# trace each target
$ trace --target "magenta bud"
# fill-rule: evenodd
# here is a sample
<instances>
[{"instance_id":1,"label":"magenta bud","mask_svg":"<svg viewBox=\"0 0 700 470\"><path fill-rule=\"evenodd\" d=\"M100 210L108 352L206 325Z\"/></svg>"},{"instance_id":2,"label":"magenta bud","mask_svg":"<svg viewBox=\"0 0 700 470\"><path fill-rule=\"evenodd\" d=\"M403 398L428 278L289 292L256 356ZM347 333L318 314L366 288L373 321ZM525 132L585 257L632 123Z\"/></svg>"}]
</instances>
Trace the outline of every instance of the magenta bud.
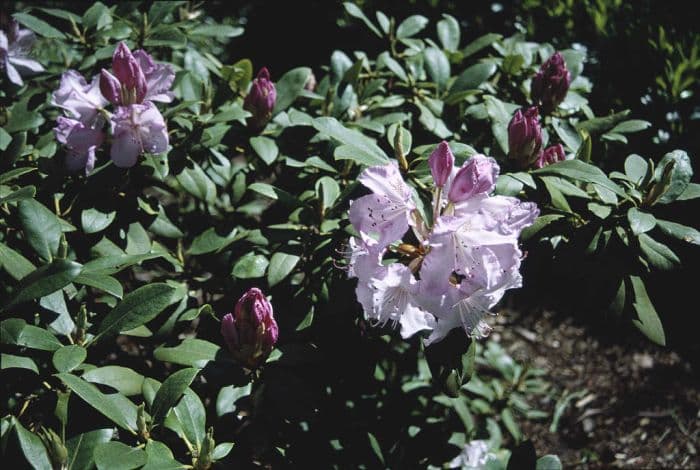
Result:
<instances>
[{"instance_id":1,"label":"magenta bud","mask_svg":"<svg viewBox=\"0 0 700 470\"><path fill-rule=\"evenodd\" d=\"M450 148L446 141L442 141L432 153L429 158L429 164L436 187L443 187L446 183L451 175L454 163L454 157Z\"/></svg>"},{"instance_id":2,"label":"magenta bud","mask_svg":"<svg viewBox=\"0 0 700 470\"><path fill-rule=\"evenodd\" d=\"M248 368L253 369L259 365L267 358L278 339L278 327L273 315L272 305L258 288L251 288L238 300L233 313L226 314L222 319L221 332L228 347L235 359L242 365Z\"/></svg>"},{"instance_id":3,"label":"magenta bud","mask_svg":"<svg viewBox=\"0 0 700 470\"><path fill-rule=\"evenodd\" d=\"M122 92L122 105L141 103L147 92L147 83L143 72L139 64L129 49L125 42L121 41L118 45L114 53L112 66L114 74L121 84Z\"/></svg>"},{"instance_id":4,"label":"magenta bud","mask_svg":"<svg viewBox=\"0 0 700 470\"><path fill-rule=\"evenodd\" d=\"M557 145L550 146L541 152L536 161L534 165L538 168L541 168L545 166L565 160L566 158L565 152L563 146L560 144L555 144Z\"/></svg>"},{"instance_id":5,"label":"magenta bud","mask_svg":"<svg viewBox=\"0 0 700 470\"><path fill-rule=\"evenodd\" d=\"M270 79L269 71L264 66L253 81L249 92L244 101L244 109L252 113L249 123L254 129L262 129L270 119L276 102L276 89L274 84Z\"/></svg>"},{"instance_id":6,"label":"magenta bud","mask_svg":"<svg viewBox=\"0 0 700 470\"><path fill-rule=\"evenodd\" d=\"M121 100L120 96L121 88L121 84L117 78L106 70L102 69L100 73L100 79L99 84L102 95L113 104L118 105Z\"/></svg>"},{"instance_id":7,"label":"magenta bud","mask_svg":"<svg viewBox=\"0 0 700 470\"><path fill-rule=\"evenodd\" d=\"M499 173L500 168L492 158L479 154L471 157L458 171L453 180L449 190L448 197L450 201L455 203L464 201L478 194L486 194L492 191Z\"/></svg>"},{"instance_id":8,"label":"magenta bud","mask_svg":"<svg viewBox=\"0 0 700 470\"><path fill-rule=\"evenodd\" d=\"M547 114L552 112L565 98L571 82L571 75L567 68L564 58L558 51L545 61L531 81L531 96L534 102L540 104L543 113Z\"/></svg>"},{"instance_id":9,"label":"magenta bud","mask_svg":"<svg viewBox=\"0 0 700 470\"><path fill-rule=\"evenodd\" d=\"M542 144L542 138L538 112L538 108L534 106L525 110L524 114L521 110L516 111L508 126L509 158L515 161L521 168L526 168L536 160L539 154Z\"/></svg>"}]
</instances>

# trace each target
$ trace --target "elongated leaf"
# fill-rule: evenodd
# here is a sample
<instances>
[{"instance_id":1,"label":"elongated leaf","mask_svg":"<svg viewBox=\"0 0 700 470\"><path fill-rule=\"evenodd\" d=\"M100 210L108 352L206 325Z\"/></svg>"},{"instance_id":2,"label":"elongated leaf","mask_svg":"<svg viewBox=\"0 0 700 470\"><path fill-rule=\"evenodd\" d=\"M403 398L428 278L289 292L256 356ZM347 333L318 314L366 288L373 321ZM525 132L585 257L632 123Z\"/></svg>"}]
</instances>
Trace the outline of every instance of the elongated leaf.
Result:
<instances>
[{"instance_id":1,"label":"elongated leaf","mask_svg":"<svg viewBox=\"0 0 700 470\"><path fill-rule=\"evenodd\" d=\"M475 89L495 73L497 66L492 63L478 63L466 69L460 74L452 85L449 91L450 94L454 94L468 90Z\"/></svg>"},{"instance_id":2,"label":"elongated leaf","mask_svg":"<svg viewBox=\"0 0 700 470\"><path fill-rule=\"evenodd\" d=\"M671 270L680 265L680 260L676 254L667 246L655 240L644 233L639 235L639 245L642 252L651 265L660 270Z\"/></svg>"},{"instance_id":3,"label":"elongated leaf","mask_svg":"<svg viewBox=\"0 0 700 470\"><path fill-rule=\"evenodd\" d=\"M656 224L656 220L653 215L641 211L634 207L631 207L627 213L627 217L630 224L630 227L635 235L647 232L652 229L653 229Z\"/></svg>"},{"instance_id":4,"label":"elongated leaf","mask_svg":"<svg viewBox=\"0 0 700 470\"><path fill-rule=\"evenodd\" d=\"M368 28L375 34L379 37L382 37L382 35L376 27L366 16L358 6L351 2L344 2L343 5L348 14L363 21Z\"/></svg>"},{"instance_id":5,"label":"elongated leaf","mask_svg":"<svg viewBox=\"0 0 700 470\"><path fill-rule=\"evenodd\" d=\"M8 302L7 307L34 299L46 296L66 286L78 276L82 268L81 264L66 260L60 259L52 262L39 268L21 280L19 285Z\"/></svg>"},{"instance_id":6,"label":"elongated leaf","mask_svg":"<svg viewBox=\"0 0 700 470\"><path fill-rule=\"evenodd\" d=\"M302 92L311 74L311 69L307 67L299 67L286 72L276 83L277 97L273 113L276 114L288 108Z\"/></svg>"},{"instance_id":7,"label":"elongated leaf","mask_svg":"<svg viewBox=\"0 0 700 470\"><path fill-rule=\"evenodd\" d=\"M268 282L271 287L277 284L289 275L301 258L295 255L279 252L277 252L271 257L268 269Z\"/></svg>"},{"instance_id":8,"label":"elongated leaf","mask_svg":"<svg viewBox=\"0 0 700 470\"><path fill-rule=\"evenodd\" d=\"M29 260L19 253L6 245L0 242L0 265L4 268L6 272L16 280L20 280L28 275L35 270L34 266Z\"/></svg>"},{"instance_id":9,"label":"elongated leaf","mask_svg":"<svg viewBox=\"0 0 700 470\"><path fill-rule=\"evenodd\" d=\"M107 275L91 274L82 274L82 273L74 279L73 282L89 286L101 290L121 299L123 296L123 288L119 281L115 278Z\"/></svg>"},{"instance_id":10,"label":"elongated leaf","mask_svg":"<svg viewBox=\"0 0 700 470\"><path fill-rule=\"evenodd\" d=\"M155 424L160 424L170 410L178 401L197 375L200 369L194 368L188 368L176 372L167 378L163 383L156 394L151 409L151 415Z\"/></svg>"},{"instance_id":11,"label":"elongated leaf","mask_svg":"<svg viewBox=\"0 0 700 470\"><path fill-rule=\"evenodd\" d=\"M21 224L27 241L41 258L49 262L57 251L62 232L60 222L57 216L50 211L42 204L37 201L33 200L23 200L18 203L18 207L19 219Z\"/></svg>"},{"instance_id":12,"label":"elongated leaf","mask_svg":"<svg viewBox=\"0 0 700 470\"><path fill-rule=\"evenodd\" d=\"M648 296L645 285L641 278L634 276L629 276L631 281L635 297L634 304L633 304L639 318L632 321L647 337L656 343L661 345L665 345L665 335L662 324L656 311Z\"/></svg>"},{"instance_id":13,"label":"elongated leaf","mask_svg":"<svg viewBox=\"0 0 700 470\"><path fill-rule=\"evenodd\" d=\"M19 441L20 447L26 459L35 470L52 470L52 465L45 447L41 439L35 434L29 431L23 426L19 420L13 417L12 419L15 432Z\"/></svg>"},{"instance_id":14,"label":"elongated leaf","mask_svg":"<svg viewBox=\"0 0 700 470\"><path fill-rule=\"evenodd\" d=\"M146 323L154 318L170 304L175 289L168 284L156 283L141 287L127 295L102 321L98 329L98 337L133 329Z\"/></svg>"},{"instance_id":15,"label":"elongated leaf","mask_svg":"<svg viewBox=\"0 0 700 470\"><path fill-rule=\"evenodd\" d=\"M95 450L94 457L98 470L130 470L141 467L146 464L148 458L146 453L143 449L137 448L133 448L120 442L112 441L97 446Z\"/></svg>"},{"instance_id":16,"label":"elongated leaf","mask_svg":"<svg viewBox=\"0 0 700 470\"><path fill-rule=\"evenodd\" d=\"M68 454L68 459L67 466L68 470L89 470L94 468L94 452L96 447L103 443L109 442L114 434L113 429L100 429L77 435L70 439L66 443L66 447Z\"/></svg>"},{"instance_id":17,"label":"elongated leaf","mask_svg":"<svg viewBox=\"0 0 700 470\"><path fill-rule=\"evenodd\" d=\"M148 457L147 464L140 470L180 470L188 467L175 460L172 452L168 446L162 443L151 439L146 444L145 450Z\"/></svg>"},{"instance_id":18,"label":"elongated leaf","mask_svg":"<svg viewBox=\"0 0 700 470\"><path fill-rule=\"evenodd\" d=\"M460 36L460 27L458 21L452 16L447 14L443 14L443 19L438 22L437 29L438 37L444 49L451 51L455 51L459 48Z\"/></svg>"},{"instance_id":19,"label":"elongated leaf","mask_svg":"<svg viewBox=\"0 0 700 470\"><path fill-rule=\"evenodd\" d=\"M277 159L279 152L277 145L274 140L267 137L259 136L250 138L250 144L253 149L268 166Z\"/></svg>"},{"instance_id":20,"label":"elongated leaf","mask_svg":"<svg viewBox=\"0 0 700 470\"><path fill-rule=\"evenodd\" d=\"M534 170L530 173L537 174L554 174L580 181L597 184L607 189L624 198L628 197L622 188L611 180L596 166L577 160L567 160L548 165L540 169Z\"/></svg>"},{"instance_id":21,"label":"elongated leaf","mask_svg":"<svg viewBox=\"0 0 700 470\"><path fill-rule=\"evenodd\" d=\"M66 345L55 351L52 360L53 364L57 371L62 372L69 372L84 362L87 356L87 352L86 349L78 345Z\"/></svg>"},{"instance_id":22,"label":"elongated leaf","mask_svg":"<svg viewBox=\"0 0 700 470\"><path fill-rule=\"evenodd\" d=\"M125 397L117 394L108 396L104 394L94 385L70 373L60 373L55 375L77 395L87 403L122 428L133 433L133 427L129 424L135 422L137 411L135 405ZM112 397L120 396L123 400L115 400Z\"/></svg>"},{"instance_id":23,"label":"elongated leaf","mask_svg":"<svg viewBox=\"0 0 700 470\"><path fill-rule=\"evenodd\" d=\"M421 15L412 15L405 19L398 27L396 31L396 37L399 39L404 39L413 36L422 30L427 26L429 20L425 17Z\"/></svg>"},{"instance_id":24,"label":"elongated leaf","mask_svg":"<svg viewBox=\"0 0 700 470\"><path fill-rule=\"evenodd\" d=\"M207 362L215 360L217 353L221 350L220 346L204 340L198 339L186 339L176 347L167 347L161 346L154 351L154 356L157 360L167 362L188 366L201 368L205 366Z\"/></svg>"},{"instance_id":25,"label":"elongated leaf","mask_svg":"<svg viewBox=\"0 0 700 470\"><path fill-rule=\"evenodd\" d=\"M0 364L2 370L6 369L15 368L30 370L38 374L40 373L37 366L33 359L26 357L9 354L2 353L0 357Z\"/></svg>"},{"instance_id":26,"label":"elongated leaf","mask_svg":"<svg viewBox=\"0 0 700 470\"><path fill-rule=\"evenodd\" d=\"M334 139L341 143L357 149L357 151L373 161L373 164L385 164L389 162L388 158L382 149L377 146L375 142L358 132L347 128L334 118L326 117L320 117L313 120L314 128L324 135Z\"/></svg>"},{"instance_id":27,"label":"elongated leaf","mask_svg":"<svg viewBox=\"0 0 700 470\"><path fill-rule=\"evenodd\" d=\"M127 367L112 365L89 369L88 371L83 374L82 378L88 382L101 384L110 386L126 396L140 395L142 391L144 376Z\"/></svg>"},{"instance_id":28,"label":"elongated leaf","mask_svg":"<svg viewBox=\"0 0 700 470\"><path fill-rule=\"evenodd\" d=\"M694 228L668 221L656 219L656 225L665 234L695 245L700 245L700 232Z\"/></svg>"},{"instance_id":29,"label":"elongated leaf","mask_svg":"<svg viewBox=\"0 0 700 470\"><path fill-rule=\"evenodd\" d=\"M38 34L47 38L63 39L65 37L63 33L46 22L32 15L25 13L16 13L12 15L18 22L27 27Z\"/></svg>"},{"instance_id":30,"label":"elongated leaf","mask_svg":"<svg viewBox=\"0 0 700 470\"><path fill-rule=\"evenodd\" d=\"M46 351L54 351L60 348L62 344L52 333L42 328L32 325L27 324L24 320L17 318L11 318L0 323L0 333L2 343Z\"/></svg>"}]
</instances>

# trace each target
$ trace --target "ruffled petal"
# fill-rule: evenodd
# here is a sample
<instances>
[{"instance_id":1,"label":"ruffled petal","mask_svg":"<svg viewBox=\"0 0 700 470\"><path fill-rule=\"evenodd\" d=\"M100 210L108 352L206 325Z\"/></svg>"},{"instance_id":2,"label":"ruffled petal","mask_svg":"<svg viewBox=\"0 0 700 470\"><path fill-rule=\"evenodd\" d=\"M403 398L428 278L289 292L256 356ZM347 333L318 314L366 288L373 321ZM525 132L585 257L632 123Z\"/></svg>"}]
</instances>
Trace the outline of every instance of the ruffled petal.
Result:
<instances>
[{"instance_id":1,"label":"ruffled petal","mask_svg":"<svg viewBox=\"0 0 700 470\"><path fill-rule=\"evenodd\" d=\"M409 227L409 212L406 207L396 203L386 196L372 194L359 198L351 203L349 214L349 218L352 224L360 234L366 245L373 246L375 250L381 250L389 244L402 238Z\"/></svg>"}]
</instances>

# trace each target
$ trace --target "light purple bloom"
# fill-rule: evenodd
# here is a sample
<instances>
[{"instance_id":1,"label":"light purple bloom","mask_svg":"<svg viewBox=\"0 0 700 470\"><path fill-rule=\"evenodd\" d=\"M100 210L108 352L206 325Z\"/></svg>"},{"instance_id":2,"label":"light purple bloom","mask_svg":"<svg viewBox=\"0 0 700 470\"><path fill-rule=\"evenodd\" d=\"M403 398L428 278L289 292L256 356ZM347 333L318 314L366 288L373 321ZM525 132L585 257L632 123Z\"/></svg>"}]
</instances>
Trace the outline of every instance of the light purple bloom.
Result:
<instances>
[{"instance_id":1,"label":"light purple bloom","mask_svg":"<svg viewBox=\"0 0 700 470\"><path fill-rule=\"evenodd\" d=\"M9 80L13 83L19 86L23 85L23 81L20 72L24 73L33 72L40 72L44 71L43 66L38 62L28 57L35 39L34 33L27 29L21 29L15 20L10 20L8 27L7 32L0 30L0 71L4 70Z\"/></svg>"},{"instance_id":2,"label":"light purple bloom","mask_svg":"<svg viewBox=\"0 0 700 470\"><path fill-rule=\"evenodd\" d=\"M494 455L489 453L488 441L484 440L473 440L464 446L462 453L451 461L448 468L458 468L462 470L480 470L485 469L490 456Z\"/></svg>"},{"instance_id":3,"label":"light purple bloom","mask_svg":"<svg viewBox=\"0 0 700 470\"><path fill-rule=\"evenodd\" d=\"M233 313L226 314L222 320L221 333L231 353L240 364L252 369L256 367L267 358L277 341L279 334L278 327L273 315L273 307L259 288L251 288L238 300Z\"/></svg>"},{"instance_id":4,"label":"light purple bloom","mask_svg":"<svg viewBox=\"0 0 700 470\"><path fill-rule=\"evenodd\" d=\"M175 76L172 66L163 64L156 64L148 53L142 50L138 50L132 53L124 42L120 42L114 52L112 66L113 74L103 68L100 75L100 88L104 97L116 105L125 106L133 104L141 104L148 101L170 102L174 98L170 90Z\"/></svg>"},{"instance_id":5,"label":"light purple bloom","mask_svg":"<svg viewBox=\"0 0 700 470\"><path fill-rule=\"evenodd\" d=\"M387 165L371 167L364 170L358 179L361 184L372 190L373 194L362 197L352 202L350 207L349 218L355 229L359 232L364 243L376 250L381 250L391 243L401 238L409 228L411 210L415 209L411 190L402 179L397 164L393 162Z\"/></svg>"},{"instance_id":6,"label":"light purple bloom","mask_svg":"<svg viewBox=\"0 0 700 470\"><path fill-rule=\"evenodd\" d=\"M535 163L535 168L541 168L548 165L562 161L566 159L566 155L563 146L559 144L548 147L540 153Z\"/></svg>"},{"instance_id":7,"label":"light purple bloom","mask_svg":"<svg viewBox=\"0 0 700 470\"><path fill-rule=\"evenodd\" d=\"M270 79L270 75L267 68L263 67L253 81L249 92L244 101L244 109L252 113L249 122L250 126L255 129L262 129L270 119L276 102L277 93L274 83Z\"/></svg>"},{"instance_id":8,"label":"light purple bloom","mask_svg":"<svg viewBox=\"0 0 700 470\"><path fill-rule=\"evenodd\" d=\"M128 168L135 165L140 154L147 153L158 154L166 151L169 143L167 129L163 117L156 107L150 101L143 104L136 104L125 107L119 107L112 117L112 128L113 140L110 155L116 166L123 168Z\"/></svg>"},{"instance_id":9,"label":"light purple bloom","mask_svg":"<svg viewBox=\"0 0 700 470\"><path fill-rule=\"evenodd\" d=\"M442 141L432 153L429 158L429 164L434 182L437 187L443 187L447 182L451 175L454 164L454 156L446 141Z\"/></svg>"},{"instance_id":10,"label":"light purple bloom","mask_svg":"<svg viewBox=\"0 0 700 470\"><path fill-rule=\"evenodd\" d=\"M540 104L543 113L547 114L553 111L565 98L571 82L571 75L567 68L564 58L559 52L555 52L550 58L545 61L531 81L531 96L534 102Z\"/></svg>"},{"instance_id":11,"label":"light purple bloom","mask_svg":"<svg viewBox=\"0 0 700 470\"><path fill-rule=\"evenodd\" d=\"M53 92L51 103L55 106L63 108L67 112L69 116L76 119L89 126L99 123L100 118L99 114L101 109L103 109L107 102L102 95L99 88L99 76L94 77L89 85L83 76L78 72L74 70L68 70L62 74L59 89Z\"/></svg>"},{"instance_id":12,"label":"light purple bloom","mask_svg":"<svg viewBox=\"0 0 700 470\"><path fill-rule=\"evenodd\" d=\"M76 171L84 168L86 173L90 173L94 169L95 157L95 149L101 145L104 139L104 133L100 130L87 127L81 122L76 120L63 117L59 117L57 126L54 131L57 141L66 146L68 151L66 157L66 166L69 171Z\"/></svg>"},{"instance_id":13,"label":"light purple bloom","mask_svg":"<svg viewBox=\"0 0 700 470\"><path fill-rule=\"evenodd\" d=\"M468 199L478 194L489 193L493 190L500 170L494 159L478 154L472 157L459 169L451 183L448 195L448 199L453 202L460 202Z\"/></svg>"}]
</instances>

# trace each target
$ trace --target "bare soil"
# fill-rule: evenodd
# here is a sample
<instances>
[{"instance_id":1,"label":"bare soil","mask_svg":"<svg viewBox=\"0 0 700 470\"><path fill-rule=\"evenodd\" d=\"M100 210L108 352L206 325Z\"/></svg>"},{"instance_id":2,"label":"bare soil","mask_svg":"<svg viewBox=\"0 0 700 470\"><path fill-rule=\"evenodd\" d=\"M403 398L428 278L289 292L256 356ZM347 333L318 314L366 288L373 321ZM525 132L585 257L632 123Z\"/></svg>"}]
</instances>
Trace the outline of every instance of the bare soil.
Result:
<instances>
[{"instance_id":1,"label":"bare soil","mask_svg":"<svg viewBox=\"0 0 700 470\"><path fill-rule=\"evenodd\" d=\"M550 432L551 420L522 422L524 434L532 440L539 455L553 453L559 456L565 468L700 468L698 452L700 445L700 378L690 361L672 350L654 345L633 330L613 331L578 322L570 316L557 315L549 311L522 313L509 311L499 316L492 337L503 345L515 359L545 370L552 385L551 393L537 405L552 413L564 393L579 393L569 403L561 417L555 432Z\"/></svg>"}]
</instances>

